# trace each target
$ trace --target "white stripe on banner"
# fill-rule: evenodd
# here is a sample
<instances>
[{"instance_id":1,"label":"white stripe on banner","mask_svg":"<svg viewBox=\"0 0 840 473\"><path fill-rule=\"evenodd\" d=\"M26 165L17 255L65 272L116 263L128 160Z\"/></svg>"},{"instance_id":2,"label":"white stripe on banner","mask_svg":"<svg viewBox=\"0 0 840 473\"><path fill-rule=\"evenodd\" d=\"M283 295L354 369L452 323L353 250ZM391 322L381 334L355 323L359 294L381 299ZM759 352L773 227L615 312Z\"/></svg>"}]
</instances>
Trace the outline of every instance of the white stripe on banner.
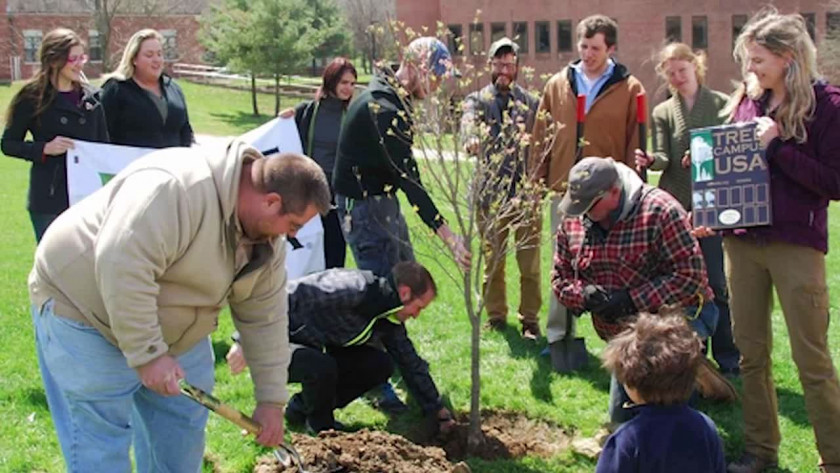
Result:
<instances>
[{"instance_id":1,"label":"white stripe on banner","mask_svg":"<svg viewBox=\"0 0 840 473\"><path fill-rule=\"evenodd\" d=\"M74 148L67 151L67 170L68 194L70 205L74 205L103 186L130 163L155 150L154 149L96 143L74 140ZM288 279L293 279L314 272L323 270L325 266L323 250L323 229L320 217L316 216L304 225L298 232L296 237L301 245L296 249L287 242L286 266ZM289 152L302 153L302 147L294 119L277 118L239 137L265 154L280 152Z\"/></svg>"}]
</instances>

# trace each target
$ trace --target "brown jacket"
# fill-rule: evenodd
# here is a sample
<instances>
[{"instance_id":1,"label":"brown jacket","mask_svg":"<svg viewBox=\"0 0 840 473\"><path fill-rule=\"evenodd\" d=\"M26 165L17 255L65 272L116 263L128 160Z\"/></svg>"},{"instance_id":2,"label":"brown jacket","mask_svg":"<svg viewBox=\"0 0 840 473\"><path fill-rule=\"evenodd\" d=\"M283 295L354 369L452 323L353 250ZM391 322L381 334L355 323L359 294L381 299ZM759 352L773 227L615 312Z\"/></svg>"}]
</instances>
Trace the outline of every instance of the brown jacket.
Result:
<instances>
[{"instance_id":1,"label":"brown jacket","mask_svg":"<svg viewBox=\"0 0 840 473\"><path fill-rule=\"evenodd\" d=\"M38 247L29 281L30 299L37 307L52 298L57 315L91 325L123 352L129 367L138 367L166 353L177 355L185 352L216 329L220 310L228 304L250 366L257 402L284 404L287 398L286 384L289 356L284 238L253 244L249 257L248 241L239 228L236 210L239 183L243 162L264 158L260 153L236 139L225 147L169 148L156 151L132 163L103 187L63 213L52 225Z\"/></svg>"},{"instance_id":2,"label":"brown jacket","mask_svg":"<svg viewBox=\"0 0 840 473\"><path fill-rule=\"evenodd\" d=\"M573 68L568 66L548 80L545 87L533 133L535 150L530 156L532 168L537 179L543 180L548 187L557 192L564 192L569 171L575 162L576 142L576 101L577 91ZM613 74L600 90L585 118L584 138L587 143L581 156L591 156L610 157L631 167L635 167L634 151L639 145L636 95L644 90L641 82L631 75L623 65L616 63ZM553 122L554 137L547 136Z\"/></svg>"}]
</instances>

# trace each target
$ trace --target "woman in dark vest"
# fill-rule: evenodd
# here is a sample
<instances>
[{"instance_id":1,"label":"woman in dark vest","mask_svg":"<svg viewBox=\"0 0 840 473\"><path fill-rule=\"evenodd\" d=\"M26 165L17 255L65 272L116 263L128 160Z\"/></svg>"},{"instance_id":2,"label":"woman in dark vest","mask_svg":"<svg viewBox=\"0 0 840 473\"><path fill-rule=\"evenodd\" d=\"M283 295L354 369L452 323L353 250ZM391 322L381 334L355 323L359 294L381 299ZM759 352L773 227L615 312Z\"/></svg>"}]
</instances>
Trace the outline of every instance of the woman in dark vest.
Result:
<instances>
[{"instance_id":1,"label":"woman in dark vest","mask_svg":"<svg viewBox=\"0 0 840 473\"><path fill-rule=\"evenodd\" d=\"M108 142L108 135L98 90L89 85L82 69L87 59L81 38L70 29L58 28L46 34L39 49L40 69L13 98L7 112L6 124L0 144L3 154L32 162L27 205L37 241L41 239L47 228L58 215L68 208L66 152L73 147L73 140ZM32 141L25 141L27 132L31 133Z\"/></svg>"},{"instance_id":2,"label":"woman in dark vest","mask_svg":"<svg viewBox=\"0 0 840 473\"><path fill-rule=\"evenodd\" d=\"M294 110L294 115L304 152L318 163L326 173L327 181L331 183L339 136L344 114L353 95L357 77L356 69L348 59L339 57L329 63L323 73L322 84L316 92L314 100L301 103ZM324 231L324 252L326 269L345 266L346 246L336 209L332 209L322 220ZM292 109L281 112L281 117L287 118L291 117Z\"/></svg>"},{"instance_id":3,"label":"woman in dark vest","mask_svg":"<svg viewBox=\"0 0 840 473\"><path fill-rule=\"evenodd\" d=\"M165 65L163 47L164 40L161 34L151 28L136 32L129 40L117 69L107 76L103 88L102 100L105 110L111 141L115 144L152 148L178 147L190 147L193 141L193 131L189 121L185 99L182 90L163 70Z\"/></svg>"}]
</instances>

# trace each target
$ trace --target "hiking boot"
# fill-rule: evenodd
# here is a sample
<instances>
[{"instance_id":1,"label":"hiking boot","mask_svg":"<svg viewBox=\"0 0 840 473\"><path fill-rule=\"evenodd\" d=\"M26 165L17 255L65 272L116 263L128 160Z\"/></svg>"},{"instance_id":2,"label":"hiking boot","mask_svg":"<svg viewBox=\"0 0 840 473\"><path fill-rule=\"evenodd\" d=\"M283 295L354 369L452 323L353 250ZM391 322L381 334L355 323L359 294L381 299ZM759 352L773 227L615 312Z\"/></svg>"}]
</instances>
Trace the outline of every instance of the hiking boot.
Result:
<instances>
[{"instance_id":1,"label":"hiking boot","mask_svg":"<svg viewBox=\"0 0 840 473\"><path fill-rule=\"evenodd\" d=\"M307 418L305 410L304 403L300 394L294 394L285 408L285 419L289 424L298 426L302 425L306 422Z\"/></svg>"},{"instance_id":2,"label":"hiking boot","mask_svg":"<svg viewBox=\"0 0 840 473\"><path fill-rule=\"evenodd\" d=\"M493 331L502 332L506 329L507 325L506 320L502 319L489 318L484 325L484 329Z\"/></svg>"},{"instance_id":3,"label":"hiking boot","mask_svg":"<svg viewBox=\"0 0 840 473\"><path fill-rule=\"evenodd\" d=\"M727 467L727 473L760 473L777 466L777 461L772 459L764 458L745 452L739 459L730 463Z\"/></svg>"},{"instance_id":4,"label":"hiking boot","mask_svg":"<svg viewBox=\"0 0 840 473\"><path fill-rule=\"evenodd\" d=\"M728 379L719 373L709 360L704 358L699 365L696 376L696 388L700 395L705 399L729 403L738 400L737 391Z\"/></svg>"},{"instance_id":5,"label":"hiking boot","mask_svg":"<svg viewBox=\"0 0 840 473\"><path fill-rule=\"evenodd\" d=\"M384 412L391 414L398 414L408 410L408 406L399 398L390 382L387 381L380 386L380 394L378 398L374 400L374 407Z\"/></svg>"},{"instance_id":6,"label":"hiking boot","mask_svg":"<svg viewBox=\"0 0 840 473\"><path fill-rule=\"evenodd\" d=\"M522 338L529 341L536 341L541 335L541 333L538 325L534 323L528 323L522 325L521 334Z\"/></svg>"}]
</instances>

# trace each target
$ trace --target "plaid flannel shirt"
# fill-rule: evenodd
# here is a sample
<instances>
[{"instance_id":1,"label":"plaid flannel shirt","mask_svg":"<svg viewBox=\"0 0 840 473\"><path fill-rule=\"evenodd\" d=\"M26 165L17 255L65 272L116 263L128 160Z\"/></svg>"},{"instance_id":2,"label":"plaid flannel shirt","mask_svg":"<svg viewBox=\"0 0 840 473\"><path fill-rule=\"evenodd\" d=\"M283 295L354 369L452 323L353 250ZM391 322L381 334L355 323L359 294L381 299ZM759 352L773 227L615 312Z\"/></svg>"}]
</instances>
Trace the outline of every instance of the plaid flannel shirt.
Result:
<instances>
[{"instance_id":1,"label":"plaid flannel shirt","mask_svg":"<svg viewBox=\"0 0 840 473\"><path fill-rule=\"evenodd\" d=\"M665 191L644 185L631 204L634 208L604 233L583 217L565 219L557 229L552 280L552 289L562 304L572 310L582 311L584 307L583 288L589 284L597 284L609 292L626 289L638 311L655 312L663 305L677 304L685 306L698 304L700 294L706 302L714 298L709 286L701 250L695 237L691 235L686 213L677 200ZM593 323L601 338L608 339L623 329L624 323L610 323L593 313Z\"/></svg>"}]
</instances>

